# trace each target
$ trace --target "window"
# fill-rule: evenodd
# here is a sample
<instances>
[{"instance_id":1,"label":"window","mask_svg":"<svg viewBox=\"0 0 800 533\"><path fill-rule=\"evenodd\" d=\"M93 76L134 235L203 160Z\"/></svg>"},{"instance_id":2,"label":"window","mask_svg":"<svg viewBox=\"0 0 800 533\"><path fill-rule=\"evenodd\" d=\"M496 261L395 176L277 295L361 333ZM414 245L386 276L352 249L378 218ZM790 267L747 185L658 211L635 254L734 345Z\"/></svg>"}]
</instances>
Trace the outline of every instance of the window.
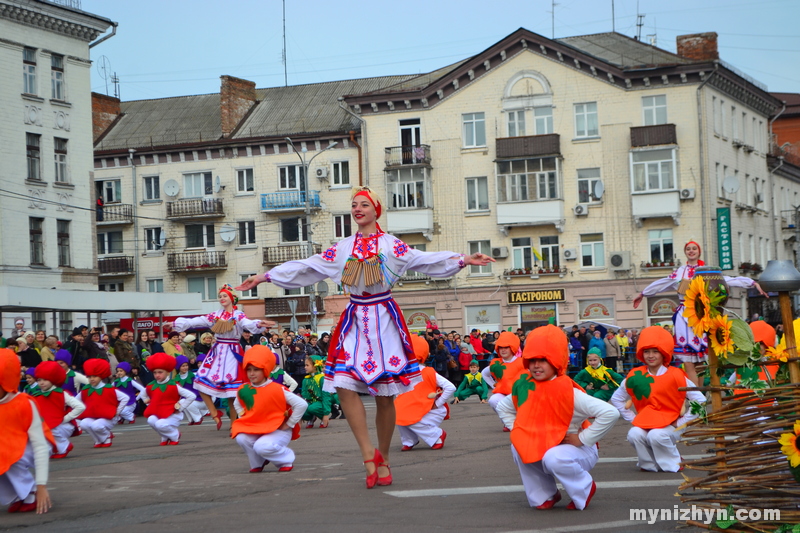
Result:
<instances>
[{"instance_id":1,"label":"window","mask_svg":"<svg viewBox=\"0 0 800 533\"><path fill-rule=\"evenodd\" d=\"M534 108L535 130L535 135L551 134L554 132L553 121L553 113L551 105L544 107L540 107Z\"/></svg>"},{"instance_id":2,"label":"window","mask_svg":"<svg viewBox=\"0 0 800 533\"><path fill-rule=\"evenodd\" d=\"M752 124L751 128L752 134L752 144L755 150L761 151L760 134L760 130L758 129L757 118L752 116Z\"/></svg>"},{"instance_id":3,"label":"window","mask_svg":"<svg viewBox=\"0 0 800 533\"><path fill-rule=\"evenodd\" d=\"M193 277L191 278L187 278L187 292L201 293L201 300L213 300L217 295L216 288L217 290L216 277Z\"/></svg>"},{"instance_id":4,"label":"window","mask_svg":"<svg viewBox=\"0 0 800 533\"><path fill-rule=\"evenodd\" d=\"M36 50L32 48L24 48L23 53L23 92L26 94L37 95L36 78Z\"/></svg>"},{"instance_id":5,"label":"window","mask_svg":"<svg viewBox=\"0 0 800 533\"><path fill-rule=\"evenodd\" d=\"M349 161L341 161L339 162L334 162L332 166L333 174L332 186L345 186L350 185L349 168Z\"/></svg>"},{"instance_id":6,"label":"window","mask_svg":"<svg viewBox=\"0 0 800 533\"><path fill-rule=\"evenodd\" d=\"M67 140L60 138L54 138L54 152L55 174L55 182L68 183L69 181L67 169Z\"/></svg>"},{"instance_id":7,"label":"window","mask_svg":"<svg viewBox=\"0 0 800 533\"><path fill-rule=\"evenodd\" d=\"M245 193L254 192L254 182L253 171L252 167L247 169L240 169L236 171L237 177L237 193Z\"/></svg>"},{"instance_id":8,"label":"window","mask_svg":"<svg viewBox=\"0 0 800 533\"><path fill-rule=\"evenodd\" d=\"M121 231L115 231L113 232L97 233L98 255L119 253L123 252L122 238L123 234Z\"/></svg>"},{"instance_id":9,"label":"window","mask_svg":"<svg viewBox=\"0 0 800 533\"><path fill-rule=\"evenodd\" d=\"M541 262L542 268L558 268L560 265L560 253L558 236L547 236L543 237L540 237L540 253L542 257Z\"/></svg>"},{"instance_id":10,"label":"window","mask_svg":"<svg viewBox=\"0 0 800 533\"><path fill-rule=\"evenodd\" d=\"M104 292L124 292L124 283L120 282L105 282L98 285L98 290Z\"/></svg>"},{"instance_id":11,"label":"window","mask_svg":"<svg viewBox=\"0 0 800 533\"><path fill-rule=\"evenodd\" d=\"M303 218L299 217L293 217L291 218L281 219L281 242L303 242L308 240L307 226Z\"/></svg>"},{"instance_id":12,"label":"window","mask_svg":"<svg viewBox=\"0 0 800 533\"><path fill-rule=\"evenodd\" d=\"M334 215L333 219L334 225L334 236L336 239L340 239L348 237L352 234L352 222L350 214L345 214L343 215Z\"/></svg>"},{"instance_id":13,"label":"window","mask_svg":"<svg viewBox=\"0 0 800 533\"><path fill-rule=\"evenodd\" d=\"M558 198L557 168L556 158L551 157L538 159L503 161L499 161L497 181L498 185L498 202L532 201Z\"/></svg>"},{"instance_id":14,"label":"window","mask_svg":"<svg viewBox=\"0 0 800 533\"><path fill-rule=\"evenodd\" d=\"M26 133L27 157L27 178L30 180L41 180L40 161L40 144L41 136L36 134Z\"/></svg>"},{"instance_id":15,"label":"window","mask_svg":"<svg viewBox=\"0 0 800 533\"><path fill-rule=\"evenodd\" d=\"M153 227L149 228L145 228L145 247L146 251L153 252L162 250L161 241L163 231L162 227Z\"/></svg>"},{"instance_id":16,"label":"window","mask_svg":"<svg viewBox=\"0 0 800 533\"><path fill-rule=\"evenodd\" d=\"M57 220L57 236L58 258L58 267L67 267L71 266L70 251L70 221L64 220Z\"/></svg>"},{"instance_id":17,"label":"window","mask_svg":"<svg viewBox=\"0 0 800 533\"><path fill-rule=\"evenodd\" d=\"M471 113L462 115L463 127L463 145L465 148L486 146L485 117L485 113Z\"/></svg>"},{"instance_id":18,"label":"window","mask_svg":"<svg viewBox=\"0 0 800 533\"><path fill-rule=\"evenodd\" d=\"M72 312L59 312L59 339L67 339L71 338L73 326Z\"/></svg>"},{"instance_id":19,"label":"window","mask_svg":"<svg viewBox=\"0 0 800 533\"><path fill-rule=\"evenodd\" d=\"M597 108L597 102L575 104L574 108L575 112L575 138L594 137L599 135Z\"/></svg>"},{"instance_id":20,"label":"window","mask_svg":"<svg viewBox=\"0 0 800 533\"><path fill-rule=\"evenodd\" d=\"M65 100L64 81L64 77L63 56L54 54L51 57L51 98L55 100Z\"/></svg>"},{"instance_id":21,"label":"window","mask_svg":"<svg viewBox=\"0 0 800 533\"><path fill-rule=\"evenodd\" d=\"M393 209L413 209L431 207L428 203L426 172L426 168L402 168L387 172L387 190L390 200L389 206Z\"/></svg>"},{"instance_id":22,"label":"window","mask_svg":"<svg viewBox=\"0 0 800 533\"><path fill-rule=\"evenodd\" d=\"M532 268L532 260L531 237L525 237L521 238L512 238L512 268L517 269L528 269Z\"/></svg>"},{"instance_id":23,"label":"window","mask_svg":"<svg viewBox=\"0 0 800 533\"><path fill-rule=\"evenodd\" d=\"M96 182L97 195L103 198L103 200L106 204L111 203L117 203L121 201L121 180L108 180L104 181Z\"/></svg>"},{"instance_id":24,"label":"window","mask_svg":"<svg viewBox=\"0 0 800 533\"><path fill-rule=\"evenodd\" d=\"M32 329L35 331L42 330L46 330L47 326L46 325L46 312L41 312L33 311L32 314Z\"/></svg>"},{"instance_id":25,"label":"window","mask_svg":"<svg viewBox=\"0 0 800 533\"><path fill-rule=\"evenodd\" d=\"M665 124L667 123L667 104L665 95L660 95L658 96L648 96L642 97L642 103L644 118L644 125L647 126Z\"/></svg>"},{"instance_id":26,"label":"window","mask_svg":"<svg viewBox=\"0 0 800 533\"><path fill-rule=\"evenodd\" d=\"M164 291L163 283L163 279L147 279L147 291L151 293L163 293Z\"/></svg>"},{"instance_id":27,"label":"window","mask_svg":"<svg viewBox=\"0 0 800 533\"><path fill-rule=\"evenodd\" d=\"M298 190L296 189L304 190L305 188L304 170L302 166L296 165L288 166L279 167L279 188L289 190Z\"/></svg>"},{"instance_id":28,"label":"window","mask_svg":"<svg viewBox=\"0 0 800 533\"><path fill-rule=\"evenodd\" d=\"M255 226L255 221L242 221L238 223L239 243L240 246L252 245L256 245Z\"/></svg>"},{"instance_id":29,"label":"window","mask_svg":"<svg viewBox=\"0 0 800 533\"><path fill-rule=\"evenodd\" d=\"M187 248L213 248L215 245L214 225L203 225L198 224L194 225L185 225L186 245Z\"/></svg>"},{"instance_id":30,"label":"window","mask_svg":"<svg viewBox=\"0 0 800 533\"><path fill-rule=\"evenodd\" d=\"M427 280L430 276L424 273L409 269L403 276L403 278L417 278ZM425 252L427 247L427 244L409 244L408 246L414 249Z\"/></svg>"},{"instance_id":31,"label":"window","mask_svg":"<svg viewBox=\"0 0 800 533\"><path fill-rule=\"evenodd\" d=\"M674 255L672 233L672 229L664 229L662 230L649 230L648 234L650 251L650 259L651 263L669 262L673 260Z\"/></svg>"},{"instance_id":32,"label":"window","mask_svg":"<svg viewBox=\"0 0 800 533\"><path fill-rule=\"evenodd\" d=\"M739 133L739 124L737 118L737 110L736 106L731 106L730 123L731 121L732 136L733 140L740 140Z\"/></svg>"},{"instance_id":33,"label":"window","mask_svg":"<svg viewBox=\"0 0 800 533\"><path fill-rule=\"evenodd\" d=\"M184 197L188 198L197 197L202 197L207 195L211 195L213 191L212 176L212 172L204 172L200 173L184 174Z\"/></svg>"},{"instance_id":34,"label":"window","mask_svg":"<svg viewBox=\"0 0 800 533\"><path fill-rule=\"evenodd\" d=\"M466 178L467 198L467 211L484 211L489 209L488 190L488 181L487 177Z\"/></svg>"},{"instance_id":35,"label":"window","mask_svg":"<svg viewBox=\"0 0 800 533\"><path fill-rule=\"evenodd\" d=\"M634 192L675 190L675 152L671 149L655 150L632 152L631 155L633 182L633 188Z\"/></svg>"},{"instance_id":36,"label":"window","mask_svg":"<svg viewBox=\"0 0 800 533\"><path fill-rule=\"evenodd\" d=\"M722 99L720 99L720 126L723 137L728 137L727 120L727 114L725 101Z\"/></svg>"},{"instance_id":37,"label":"window","mask_svg":"<svg viewBox=\"0 0 800 533\"><path fill-rule=\"evenodd\" d=\"M508 127L508 137L525 136L525 110L518 110L516 111L511 111L507 113Z\"/></svg>"},{"instance_id":38,"label":"window","mask_svg":"<svg viewBox=\"0 0 800 533\"><path fill-rule=\"evenodd\" d=\"M605 267L604 256L604 251L603 234L585 234L581 236L581 245L582 267Z\"/></svg>"},{"instance_id":39,"label":"window","mask_svg":"<svg viewBox=\"0 0 800 533\"><path fill-rule=\"evenodd\" d=\"M313 286L307 286L299 288L291 289L283 289L284 296L306 296L312 294Z\"/></svg>"},{"instance_id":40,"label":"window","mask_svg":"<svg viewBox=\"0 0 800 533\"><path fill-rule=\"evenodd\" d=\"M258 298L257 291L257 286L252 289L244 291L241 291L241 298ZM244 274L240 274L240 281L243 282L251 276L256 274L256 272L251 272Z\"/></svg>"},{"instance_id":41,"label":"window","mask_svg":"<svg viewBox=\"0 0 800 533\"><path fill-rule=\"evenodd\" d=\"M715 134L721 134L720 117L720 105L719 101L716 96L712 96L713 125Z\"/></svg>"},{"instance_id":42,"label":"window","mask_svg":"<svg viewBox=\"0 0 800 533\"><path fill-rule=\"evenodd\" d=\"M160 176L143 176L144 186L144 201L155 201L160 200Z\"/></svg>"},{"instance_id":43,"label":"window","mask_svg":"<svg viewBox=\"0 0 800 533\"><path fill-rule=\"evenodd\" d=\"M491 248L490 241L486 240L487 241L473 241L469 242L469 254L482 253L491 256ZM470 274L491 274L491 263L483 266L470 265Z\"/></svg>"},{"instance_id":44,"label":"window","mask_svg":"<svg viewBox=\"0 0 800 533\"><path fill-rule=\"evenodd\" d=\"M751 233L748 236L749 249L750 253L750 262L752 263L756 263L756 255L754 237Z\"/></svg>"},{"instance_id":45,"label":"window","mask_svg":"<svg viewBox=\"0 0 800 533\"><path fill-rule=\"evenodd\" d=\"M747 132L747 113L742 111L741 122L741 139L743 143L747 144L748 137Z\"/></svg>"},{"instance_id":46,"label":"window","mask_svg":"<svg viewBox=\"0 0 800 533\"><path fill-rule=\"evenodd\" d=\"M602 201L595 194L595 187L600 180L600 168L591 168L589 169L580 169L577 171L578 175L579 203L594 203Z\"/></svg>"},{"instance_id":47,"label":"window","mask_svg":"<svg viewBox=\"0 0 800 533\"><path fill-rule=\"evenodd\" d=\"M30 261L31 265L44 265L43 252L43 228L44 218L29 217L29 224L30 246Z\"/></svg>"}]
</instances>

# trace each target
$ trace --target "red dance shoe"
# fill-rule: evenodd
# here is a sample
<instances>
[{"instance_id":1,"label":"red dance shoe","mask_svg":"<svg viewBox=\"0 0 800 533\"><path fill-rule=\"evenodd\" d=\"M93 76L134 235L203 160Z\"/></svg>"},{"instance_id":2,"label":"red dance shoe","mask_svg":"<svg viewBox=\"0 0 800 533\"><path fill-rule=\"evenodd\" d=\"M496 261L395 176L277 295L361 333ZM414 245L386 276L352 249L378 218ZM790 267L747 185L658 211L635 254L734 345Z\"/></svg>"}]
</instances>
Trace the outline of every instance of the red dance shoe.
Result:
<instances>
[{"instance_id":1,"label":"red dance shoe","mask_svg":"<svg viewBox=\"0 0 800 533\"><path fill-rule=\"evenodd\" d=\"M378 465L384 461L382 455L376 447L373 458L364 462L365 465L370 462L375 465L375 471L371 474L367 474L366 479L366 485L367 489L371 489L376 485L378 480L378 476L377 469Z\"/></svg>"},{"instance_id":2,"label":"red dance shoe","mask_svg":"<svg viewBox=\"0 0 800 533\"><path fill-rule=\"evenodd\" d=\"M308 423L307 422L306 429L310 429L314 428L314 423L312 422Z\"/></svg>"},{"instance_id":3,"label":"red dance shoe","mask_svg":"<svg viewBox=\"0 0 800 533\"><path fill-rule=\"evenodd\" d=\"M107 448L112 446L112 442L106 442L108 443L103 442L105 443L96 444L95 443L94 448Z\"/></svg>"},{"instance_id":4,"label":"red dance shoe","mask_svg":"<svg viewBox=\"0 0 800 533\"><path fill-rule=\"evenodd\" d=\"M379 486L388 486L392 484L393 480L390 467L385 461L381 461L378 466L387 468L389 472L388 476L382 477L378 477L377 484ZM376 472L377 474L377 469Z\"/></svg>"},{"instance_id":5,"label":"red dance shoe","mask_svg":"<svg viewBox=\"0 0 800 533\"><path fill-rule=\"evenodd\" d=\"M547 500L539 506L536 506L536 509L543 510L547 510L553 508L562 498L560 491L557 491L554 496Z\"/></svg>"},{"instance_id":6,"label":"red dance shoe","mask_svg":"<svg viewBox=\"0 0 800 533\"><path fill-rule=\"evenodd\" d=\"M169 441L170 440L164 440L160 442L159 446L164 446L168 445Z\"/></svg>"},{"instance_id":7,"label":"red dance shoe","mask_svg":"<svg viewBox=\"0 0 800 533\"><path fill-rule=\"evenodd\" d=\"M75 426L75 427L71 436L71 437L75 437L79 436L83 433L80 427L79 426Z\"/></svg>"},{"instance_id":8,"label":"red dance shoe","mask_svg":"<svg viewBox=\"0 0 800 533\"><path fill-rule=\"evenodd\" d=\"M263 472L264 467L269 464L269 460L264 460L264 461L261 467L253 468L249 470L249 473L258 473Z\"/></svg>"},{"instance_id":9,"label":"red dance shoe","mask_svg":"<svg viewBox=\"0 0 800 533\"><path fill-rule=\"evenodd\" d=\"M136 419L135 420L135 416L133 419L128 422L128 424L134 424Z\"/></svg>"},{"instance_id":10,"label":"red dance shoe","mask_svg":"<svg viewBox=\"0 0 800 533\"><path fill-rule=\"evenodd\" d=\"M67 457L70 452L74 449L73 443L69 443L69 444L66 450L63 454L55 454L51 455L51 459L62 459Z\"/></svg>"},{"instance_id":11,"label":"red dance shoe","mask_svg":"<svg viewBox=\"0 0 800 533\"><path fill-rule=\"evenodd\" d=\"M409 451L413 450L414 446L411 446L403 445L401 449L401 451L406 452L404 451Z\"/></svg>"},{"instance_id":12,"label":"red dance shoe","mask_svg":"<svg viewBox=\"0 0 800 533\"><path fill-rule=\"evenodd\" d=\"M290 466L284 466L279 468L279 472L288 472L292 470L293 469L293 465L288 465Z\"/></svg>"},{"instance_id":13,"label":"red dance shoe","mask_svg":"<svg viewBox=\"0 0 800 533\"><path fill-rule=\"evenodd\" d=\"M14 513L18 512L23 503L21 500L20 500L13 502L8 508L8 513Z\"/></svg>"},{"instance_id":14,"label":"red dance shoe","mask_svg":"<svg viewBox=\"0 0 800 533\"><path fill-rule=\"evenodd\" d=\"M172 446L177 445L178 445L181 437L181 433L179 431L179 436L178 440L172 441L174 440L169 440L168 439L167 444Z\"/></svg>"},{"instance_id":15,"label":"red dance shoe","mask_svg":"<svg viewBox=\"0 0 800 533\"><path fill-rule=\"evenodd\" d=\"M585 504L584 509L588 508L590 502L596 492L596 484L593 480L590 492L588 496ZM567 506L566 509L571 510L577 510L577 508L572 500Z\"/></svg>"},{"instance_id":16,"label":"red dance shoe","mask_svg":"<svg viewBox=\"0 0 800 533\"><path fill-rule=\"evenodd\" d=\"M435 443L431 448L433 450L438 450L443 448L447 435L446 431L443 430L440 438L440 442Z\"/></svg>"},{"instance_id":17,"label":"red dance shoe","mask_svg":"<svg viewBox=\"0 0 800 533\"><path fill-rule=\"evenodd\" d=\"M508 428L504 426L502 431L505 432L509 432L512 431Z\"/></svg>"},{"instance_id":18,"label":"red dance shoe","mask_svg":"<svg viewBox=\"0 0 800 533\"><path fill-rule=\"evenodd\" d=\"M33 501L35 502L29 503L22 503L16 512L22 513L27 512L31 512L36 510L37 506L36 500Z\"/></svg>"}]
</instances>

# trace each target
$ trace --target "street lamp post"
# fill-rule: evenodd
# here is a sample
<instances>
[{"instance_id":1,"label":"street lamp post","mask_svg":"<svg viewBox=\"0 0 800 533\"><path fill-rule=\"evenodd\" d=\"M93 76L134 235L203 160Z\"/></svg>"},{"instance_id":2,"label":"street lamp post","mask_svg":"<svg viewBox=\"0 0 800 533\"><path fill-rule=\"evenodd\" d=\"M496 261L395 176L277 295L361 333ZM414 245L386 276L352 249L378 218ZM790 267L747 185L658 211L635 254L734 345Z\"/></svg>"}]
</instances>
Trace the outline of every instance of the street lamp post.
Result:
<instances>
[{"instance_id":1,"label":"street lamp post","mask_svg":"<svg viewBox=\"0 0 800 533\"><path fill-rule=\"evenodd\" d=\"M308 170L310 165L316 157L324 152L337 146L339 142L333 142L313 156L307 163L306 158L307 149L303 146L302 153L298 151L290 138L286 137L285 139L294 152L298 155L302 165L304 182L304 212L306 225L308 252L308 258L314 255L312 236L313 235L312 226L310 220L311 210L309 180L309 174ZM312 332L316 333L317 326L316 299L316 286L312 284L312 289L309 298L309 310Z\"/></svg>"}]
</instances>

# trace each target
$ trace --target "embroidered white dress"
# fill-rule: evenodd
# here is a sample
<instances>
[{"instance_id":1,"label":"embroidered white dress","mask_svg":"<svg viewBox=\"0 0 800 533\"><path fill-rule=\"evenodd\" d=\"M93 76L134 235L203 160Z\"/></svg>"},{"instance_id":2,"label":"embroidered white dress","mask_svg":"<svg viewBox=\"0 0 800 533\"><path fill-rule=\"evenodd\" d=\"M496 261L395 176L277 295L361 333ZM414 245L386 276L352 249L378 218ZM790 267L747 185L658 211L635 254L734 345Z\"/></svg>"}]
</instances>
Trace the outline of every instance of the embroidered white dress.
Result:
<instances>
[{"instance_id":1,"label":"embroidered white dress","mask_svg":"<svg viewBox=\"0 0 800 533\"><path fill-rule=\"evenodd\" d=\"M412 383L419 380L419 371L402 314L391 295L391 286L409 269L435 277L451 277L465 266L463 255L452 252L423 252L412 248L396 237L383 233L365 238L358 233L339 242L324 252L307 259L287 262L272 269L266 275L267 280L283 288L292 289L308 286L328 278L337 284L341 283L343 271L348 259L360 260L375 256L380 259L382 276L380 282L366 287L362 278L353 286L346 287L350 295L350 303L341 316L330 342L323 391L334 393L337 387L375 395L390 396L405 392Z\"/></svg>"},{"instance_id":2,"label":"embroidered white dress","mask_svg":"<svg viewBox=\"0 0 800 533\"><path fill-rule=\"evenodd\" d=\"M234 328L229 332L215 334L215 341L196 373L194 383L195 390L216 398L234 398L238 389L246 380L242 366L243 353L239 340L244 330L254 333L262 333L265 329L258 326L258 321L249 319L242 311L238 310L228 313L221 309L207 315L191 318L179 318L175 320L173 329L179 332L187 330L200 328L207 329L213 325L217 319L224 320L234 319Z\"/></svg>"},{"instance_id":3,"label":"embroidered white dress","mask_svg":"<svg viewBox=\"0 0 800 533\"><path fill-rule=\"evenodd\" d=\"M705 361L707 352L707 339L697 337L689 326L686 318L683 314L684 308L684 295L679 295L680 303L673 317L673 330L675 342L674 355L682 361L696 363ZM668 277L657 280L648 285L641 293L645 296L653 296L665 292L676 291L682 280L691 280L698 265L690 265L686 264L679 267ZM725 280L729 287L751 288L755 283L752 279L745 277L732 277L724 276Z\"/></svg>"}]
</instances>

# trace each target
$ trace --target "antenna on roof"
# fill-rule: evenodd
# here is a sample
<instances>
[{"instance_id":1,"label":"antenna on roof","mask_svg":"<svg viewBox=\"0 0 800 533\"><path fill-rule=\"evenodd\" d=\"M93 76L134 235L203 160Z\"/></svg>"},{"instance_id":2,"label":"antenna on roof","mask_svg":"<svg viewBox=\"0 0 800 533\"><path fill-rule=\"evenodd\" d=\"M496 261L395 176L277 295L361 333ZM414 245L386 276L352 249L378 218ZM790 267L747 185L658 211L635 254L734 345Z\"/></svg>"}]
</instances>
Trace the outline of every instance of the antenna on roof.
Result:
<instances>
[{"instance_id":1,"label":"antenna on roof","mask_svg":"<svg viewBox=\"0 0 800 533\"><path fill-rule=\"evenodd\" d=\"M637 35L636 39L637 41L641 41L641 35L645 14L637 14L637 24L636 22L637 30Z\"/></svg>"},{"instance_id":2,"label":"antenna on roof","mask_svg":"<svg viewBox=\"0 0 800 533\"><path fill-rule=\"evenodd\" d=\"M615 7L614 0L611 0L612 20L612 32L615 32Z\"/></svg>"},{"instance_id":3,"label":"antenna on roof","mask_svg":"<svg viewBox=\"0 0 800 533\"><path fill-rule=\"evenodd\" d=\"M555 37L555 32L554 28L555 22L555 9L556 5L559 5L554 1L556 0L551 0L551 11L550 9L551 17L551 38L554 39Z\"/></svg>"},{"instance_id":4,"label":"antenna on roof","mask_svg":"<svg viewBox=\"0 0 800 533\"><path fill-rule=\"evenodd\" d=\"M115 98L120 99L120 87L119 78L115 72L111 77L111 80L114 87L114 92Z\"/></svg>"},{"instance_id":5,"label":"antenna on roof","mask_svg":"<svg viewBox=\"0 0 800 533\"><path fill-rule=\"evenodd\" d=\"M287 63L286 52L286 27L285 22L286 18L285 13L285 0L281 3L283 4L283 40L282 61L284 66L285 86L288 86Z\"/></svg>"}]
</instances>

